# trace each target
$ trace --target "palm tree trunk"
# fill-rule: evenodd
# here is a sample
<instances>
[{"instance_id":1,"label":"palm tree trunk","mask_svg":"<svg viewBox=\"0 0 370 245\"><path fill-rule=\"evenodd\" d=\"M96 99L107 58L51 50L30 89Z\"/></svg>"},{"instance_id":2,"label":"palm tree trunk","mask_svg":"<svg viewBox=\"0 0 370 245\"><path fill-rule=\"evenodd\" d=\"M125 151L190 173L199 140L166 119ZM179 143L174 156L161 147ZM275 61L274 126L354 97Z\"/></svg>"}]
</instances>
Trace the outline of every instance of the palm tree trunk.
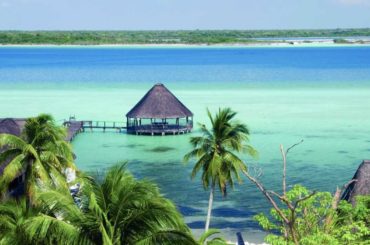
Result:
<instances>
[{"instance_id":1,"label":"palm tree trunk","mask_svg":"<svg viewBox=\"0 0 370 245\"><path fill-rule=\"evenodd\" d=\"M210 191L209 202L207 216L205 228L205 232L207 232L209 228L211 216L212 207L213 203L214 186L213 184Z\"/></svg>"}]
</instances>

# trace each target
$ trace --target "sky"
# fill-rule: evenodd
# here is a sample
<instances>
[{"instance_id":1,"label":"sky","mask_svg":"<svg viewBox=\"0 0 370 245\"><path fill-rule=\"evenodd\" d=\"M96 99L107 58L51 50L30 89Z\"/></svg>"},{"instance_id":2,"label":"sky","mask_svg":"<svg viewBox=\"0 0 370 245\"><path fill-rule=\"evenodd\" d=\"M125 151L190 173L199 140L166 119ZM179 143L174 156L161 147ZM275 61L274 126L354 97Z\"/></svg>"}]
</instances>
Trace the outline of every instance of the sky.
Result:
<instances>
[{"instance_id":1,"label":"sky","mask_svg":"<svg viewBox=\"0 0 370 245\"><path fill-rule=\"evenodd\" d=\"M370 27L370 0L0 0L0 30L157 30L232 29L309 29L332 28L361 28Z\"/></svg>"}]
</instances>

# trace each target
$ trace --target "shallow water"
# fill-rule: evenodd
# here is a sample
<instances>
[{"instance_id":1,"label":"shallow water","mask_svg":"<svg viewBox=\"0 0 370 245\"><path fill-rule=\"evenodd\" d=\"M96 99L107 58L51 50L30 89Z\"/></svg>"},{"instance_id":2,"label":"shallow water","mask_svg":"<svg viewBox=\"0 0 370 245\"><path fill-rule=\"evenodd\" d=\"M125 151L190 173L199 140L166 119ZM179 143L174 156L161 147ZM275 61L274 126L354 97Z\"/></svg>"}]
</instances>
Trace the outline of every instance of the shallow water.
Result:
<instances>
[{"instance_id":1,"label":"shallow water","mask_svg":"<svg viewBox=\"0 0 370 245\"><path fill-rule=\"evenodd\" d=\"M303 139L304 143L295 148L288 156L288 186L299 183L316 190L333 191L337 185L341 185L351 178L360 162L370 154L370 47L313 48L164 48L133 49L129 48L0 48L0 117L24 117L36 115L42 112L52 113L59 122L73 114L79 119L122 121L126 112L136 103L155 82L162 81L186 105L194 112L196 122L207 123L205 108L215 111L220 107L231 106L238 114L238 118L249 125L251 132L250 142L259 152L259 159L244 157L248 164L263 168L262 181L269 187L279 191L281 179L281 159L278 145L283 144L287 147ZM209 192L204 191L198 178L192 181L189 176L193 164L184 165L182 161L183 155L190 150L189 137L197 134L197 129L189 135L158 137L137 136L113 132L86 132L77 136L72 144L77 156L76 164L82 169L88 171L100 171L118 162L129 160L128 169L139 178L148 178L158 183L164 194L176 203L191 228L199 229L203 228ZM262 240L258 226L251 217L259 212L268 210L268 204L253 186L245 180L242 185L237 185L224 199L217 192L211 226L222 229L230 238L236 231L242 231L247 240Z\"/></svg>"}]
</instances>

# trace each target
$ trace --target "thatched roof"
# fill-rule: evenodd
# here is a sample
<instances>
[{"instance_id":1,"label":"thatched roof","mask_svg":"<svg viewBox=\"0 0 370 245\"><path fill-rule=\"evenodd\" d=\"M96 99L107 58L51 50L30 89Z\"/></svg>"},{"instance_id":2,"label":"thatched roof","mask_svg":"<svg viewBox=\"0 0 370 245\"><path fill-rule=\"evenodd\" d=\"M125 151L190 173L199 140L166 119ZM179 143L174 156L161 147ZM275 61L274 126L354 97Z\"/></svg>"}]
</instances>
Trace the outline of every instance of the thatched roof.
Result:
<instances>
[{"instance_id":1,"label":"thatched roof","mask_svg":"<svg viewBox=\"0 0 370 245\"><path fill-rule=\"evenodd\" d=\"M126 115L127 117L132 118L179 118L192 117L193 113L174 96L163 84L160 83L153 86L145 95Z\"/></svg>"},{"instance_id":2,"label":"thatched roof","mask_svg":"<svg viewBox=\"0 0 370 245\"><path fill-rule=\"evenodd\" d=\"M3 119L0 119L0 134L7 133L5 134L10 134L18 136L20 136L23 129L26 121L25 119L20 119L7 118ZM9 160L2 163L0 163L0 176L7 165L9 162ZM4 149L0 148L0 154Z\"/></svg>"},{"instance_id":3,"label":"thatched roof","mask_svg":"<svg viewBox=\"0 0 370 245\"><path fill-rule=\"evenodd\" d=\"M360 165L355 174L353 178L357 180L356 182L352 182L343 193L342 199L346 200L354 205L355 203L355 197L358 195L370 195L370 160L364 160Z\"/></svg>"},{"instance_id":4,"label":"thatched roof","mask_svg":"<svg viewBox=\"0 0 370 245\"><path fill-rule=\"evenodd\" d=\"M0 134L4 133L11 134L18 136L20 136L22 130L24 125L22 122L23 119L18 119L7 118L3 119L0 119Z\"/></svg>"}]
</instances>

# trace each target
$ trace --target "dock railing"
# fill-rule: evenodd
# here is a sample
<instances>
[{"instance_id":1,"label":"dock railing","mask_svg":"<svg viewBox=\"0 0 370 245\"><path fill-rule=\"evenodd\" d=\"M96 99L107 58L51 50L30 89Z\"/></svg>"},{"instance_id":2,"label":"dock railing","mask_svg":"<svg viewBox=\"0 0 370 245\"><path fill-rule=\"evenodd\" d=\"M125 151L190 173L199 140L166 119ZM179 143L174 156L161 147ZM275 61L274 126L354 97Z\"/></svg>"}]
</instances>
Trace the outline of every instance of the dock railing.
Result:
<instances>
[{"instance_id":1,"label":"dock railing","mask_svg":"<svg viewBox=\"0 0 370 245\"><path fill-rule=\"evenodd\" d=\"M107 121L81 121L82 125L82 128L87 129L125 129L126 127L126 122Z\"/></svg>"}]
</instances>

